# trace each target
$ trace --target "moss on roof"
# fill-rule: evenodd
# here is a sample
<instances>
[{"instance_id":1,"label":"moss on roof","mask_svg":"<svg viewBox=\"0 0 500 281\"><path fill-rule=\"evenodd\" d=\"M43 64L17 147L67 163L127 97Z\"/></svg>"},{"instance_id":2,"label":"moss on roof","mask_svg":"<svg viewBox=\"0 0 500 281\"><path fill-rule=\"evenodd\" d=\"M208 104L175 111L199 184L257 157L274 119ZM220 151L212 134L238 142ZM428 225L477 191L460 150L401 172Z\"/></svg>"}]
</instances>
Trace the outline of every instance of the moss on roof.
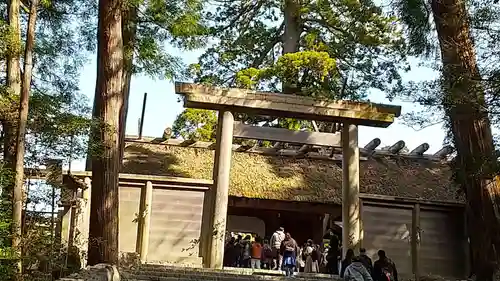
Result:
<instances>
[{"instance_id":1,"label":"moss on roof","mask_svg":"<svg viewBox=\"0 0 500 281\"><path fill-rule=\"evenodd\" d=\"M298 201L341 203L342 172L341 164L336 162L273 156L265 156L252 153L234 152L231 165L230 195L243 197ZM364 193L436 201L461 202L463 198L457 197L457 190L450 180L451 172L447 164L423 159L413 159L405 157L397 157L377 156L360 162L360 190ZM183 177L202 179L212 179L214 150L139 143L129 143L125 150L125 154L123 172L128 173Z\"/></svg>"}]
</instances>

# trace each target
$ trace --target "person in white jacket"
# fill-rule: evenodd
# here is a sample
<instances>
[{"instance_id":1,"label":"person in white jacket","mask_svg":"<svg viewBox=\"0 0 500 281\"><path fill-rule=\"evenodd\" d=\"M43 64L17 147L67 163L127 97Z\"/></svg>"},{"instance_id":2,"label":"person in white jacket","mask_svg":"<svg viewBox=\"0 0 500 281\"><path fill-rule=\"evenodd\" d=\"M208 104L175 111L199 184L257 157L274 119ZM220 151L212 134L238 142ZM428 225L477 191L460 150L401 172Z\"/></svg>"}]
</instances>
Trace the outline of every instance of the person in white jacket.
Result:
<instances>
[{"instance_id":1,"label":"person in white jacket","mask_svg":"<svg viewBox=\"0 0 500 281\"><path fill-rule=\"evenodd\" d=\"M281 244L285 238L284 228L280 227L279 229L275 231L270 240L270 246L272 247L273 253L273 260L275 267L276 270L281 270L281 266L283 257L280 251L281 245Z\"/></svg>"},{"instance_id":2,"label":"person in white jacket","mask_svg":"<svg viewBox=\"0 0 500 281\"><path fill-rule=\"evenodd\" d=\"M354 257L352 262L345 270L343 278L347 281L373 281L373 280L370 274L366 268L361 261L359 257Z\"/></svg>"}]
</instances>

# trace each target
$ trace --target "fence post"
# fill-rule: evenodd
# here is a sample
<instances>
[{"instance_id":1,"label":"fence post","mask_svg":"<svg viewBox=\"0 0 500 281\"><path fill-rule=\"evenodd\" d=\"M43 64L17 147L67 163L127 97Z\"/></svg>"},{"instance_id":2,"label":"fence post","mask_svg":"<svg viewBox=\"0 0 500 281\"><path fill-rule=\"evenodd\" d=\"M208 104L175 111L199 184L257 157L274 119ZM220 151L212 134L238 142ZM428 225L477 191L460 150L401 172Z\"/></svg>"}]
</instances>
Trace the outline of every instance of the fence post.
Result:
<instances>
[{"instance_id":1,"label":"fence post","mask_svg":"<svg viewBox=\"0 0 500 281\"><path fill-rule=\"evenodd\" d=\"M85 204L84 209L79 211L83 212L82 213L81 237L81 246L80 253L87 253L90 241L89 240L90 216L91 198L92 186L92 182L90 177L84 177L84 183L86 188L82 190L82 200ZM82 267L85 267L87 262L86 255L81 255L82 261Z\"/></svg>"},{"instance_id":2,"label":"fence post","mask_svg":"<svg viewBox=\"0 0 500 281\"><path fill-rule=\"evenodd\" d=\"M419 266L420 256L420 204L416 203L413 208L412 217L412 231L411 235L412 263L413 271L416 281L418 281L420 277L420 270Z\"/></svg>"},{"instance_id":3,"label":"fence post","mask_svg":"<svg viewBox=\"0 0 500 281\"><path fill-rule=\"evenodd\" d=\"M151 215L152 205L153 186L151 181L147 181L145 185L142 187L140 199L138 219L137 237L136 244L136 251L139 255L142 263L146 262L148 252L149 242L149 236Z\"/></svg>"}]
</instances>

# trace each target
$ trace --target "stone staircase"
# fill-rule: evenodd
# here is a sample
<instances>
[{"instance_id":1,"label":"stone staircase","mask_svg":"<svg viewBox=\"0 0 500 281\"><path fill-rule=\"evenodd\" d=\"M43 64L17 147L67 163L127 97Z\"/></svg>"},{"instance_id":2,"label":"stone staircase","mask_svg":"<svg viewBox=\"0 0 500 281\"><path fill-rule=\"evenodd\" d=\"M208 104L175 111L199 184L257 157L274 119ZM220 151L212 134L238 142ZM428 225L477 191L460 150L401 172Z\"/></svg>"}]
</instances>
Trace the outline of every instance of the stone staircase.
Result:
<instances>
[{"instance_id":1,"label":"stone staircase","mask_svg":"<svg viewBox=\"0 0 500 281\"><path fill-rule=\"evenodd\" d=\"M251 281L290 280L290 277L283 276L283 273L277 271L244 269L236 268L231 268L222 270L182 267L167 266L163 265L144 264L139 267L134 269L124 269L120 270L121 281L203 281ZM341 280L325 274L309 274L299 273L294 276L293 280L303 280L324 281Z\"/></svg>"}]
</instances>

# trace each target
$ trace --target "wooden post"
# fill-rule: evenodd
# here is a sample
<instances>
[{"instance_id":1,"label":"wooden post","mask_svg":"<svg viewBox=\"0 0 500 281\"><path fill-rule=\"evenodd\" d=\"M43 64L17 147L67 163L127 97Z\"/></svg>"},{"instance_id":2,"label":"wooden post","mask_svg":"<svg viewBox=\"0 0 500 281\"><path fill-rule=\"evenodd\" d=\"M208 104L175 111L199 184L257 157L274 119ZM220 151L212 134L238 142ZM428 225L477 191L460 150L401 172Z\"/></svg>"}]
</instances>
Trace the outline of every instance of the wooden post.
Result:
<instances>
[{"instance_id":1,"label":"wooden post","mask_svg":"<svg viewBox=\"0 0 500 281\"><path fill-rule=\"evenodd\" d=\"M216 148L215 152L213 169L212 178L214 180L214 184L210 188L204 195L204 201L202 219L202 223L200 237L200 245L202 260L203 267L210 268L211 245L212 241L213 231L212 214L214 210L215 198L214 191L215 193L215 180L218 174L219 160L218 154L219 152ZM222 118L218 118L218 123L216 131L216 136L220 136L222 133Z\"/></svg>"},{"instance_id":2,"label":"wooden post","mask_svg":"<svg viewBox=\"0 0 500 281\"><path fill-rule=\"evenodd\" d=\"M419 258L420 260L420 203L415 203L412 214L412 225L411 242L412 256L413 272L416 280L418 281L420 277Z\"/></svg>"},{"instance_id":3,"label":"wooden post","mask_svg":"<svg viewBox=\"0 0 500 281\"><path fill-rule=\"evenodd\" d=\"M63 246L67 249L69 249L70 237L71 229L72 225L71 224L71 220L73 209L71 205L69 206L65 206L63 211L62 209L61 214L62 218L61 221L61 242Z\"/></svg>"},{"instance_id":4,"label":"wooden post","mask_svg":"<svg viewBox=\"0 0 500 281\"><path fill-rule=\"evenodd\" d=\"M211 220L210 251L210 259L209 257L210 268L219 269L223 268L223 260L225 236L227 215L230 176L231 160L233 132L234 119L233 114L229 111L219 111L218 118L218 126L220 130L217 136L214 172L214 183L212 195L212 202L213 210Z\"/></svg>"},{"instance_id":5,"label":"wooden post","mask_svg":"<svg viewBox=\"0 0 500 281\"><path fill-rule=\"evenodd\" d=\"M364 247L364 231L363 214L363 210L364 204L363 206L363 201L360 197L359 202L359 241L359 247L360 249Z\"/></svg>"},{"instance_id":6,"label":"wooden post","mask_svg":"<svg viewBox=\"0 0 500 281\"><path fill-rule=\"evenodd\" d=\"M139 210L138 225L137 230L136 251L139 255L142 263L146 262L148 252L149 242L150 221L151 219L152 204L153 186L151 181L147 181L145 185L142 187L141 192Z\"/></svg>"},{"instance_id":7,"label":"wooden post","mask_svg":"<svg viewBox=\"0 0 500 281\"><path fill-rule=\"evenodd\" d=\"M211 238L213 233L212 226L212 215L214 207L213 204L214 198L213 200L214 195L213 194L214 190L213 185L210 189L205 192L204 197L201 231L200 236L200 252L199 256L202 256L202 261L203 267L208 268L210 267L210 250ZM216 169L213 170L216 171Z\"/></svg>"},{"instance_id":8,"label":"wooden post","mask_svg":"<svg viewBox=\"0 0 500 281\"><path fill-rule=\"evenodd\" d=\"M84 183L86 187L82 192L82 198L85 203L85 209L81 210L83 216L82 229L81 234L82 232L81 243L81 251L87 251L89 242L89 236L90 218L91 192L92 186L90 177L84 177ZM83 257L81 261L82 263L82 267L84 268L86 267L87 259Z\"/></svg>"},{"instance_id":9,"label":"wooden post","mask_svg":"<svg viewBox=\"0 0 500 281\"><path fill-rule=\"evenodd\" d=\"M463 216L464 237L464 269L466 277L468 277L471 273L471 265L472 267L471 260L471 249L469 239L468 225L467 214L467 207L468 206L464 207Z\"/></svg>"},{"instance_id":10,"label":"wooden post","mask_svg":"<svg viewBox=\"0 0 500 281\"><path fill-rule=\"evenodd\" d=\"M358 136L358 129L356 125L345 123L344 122L342 130L342 154L343 152L342 163L343 176L342 185L342 215L343 231L342 240L343 256L345 256L347 250L352 248L355 252L359 251L360 219L359 196L359 159Z\"/></svg>"},{"instance_id":11,"label":"wooden post","mask_svg":"<svg viewBox=\"0 0 500 281\"><path fill-rule=\"evenodd\" d=\"M322 234L325 234L327 229L330 227L330 215L329 213L325 213L323 216L323 225L322 230L323 228Z\"/></svg>"}]
</instances>

